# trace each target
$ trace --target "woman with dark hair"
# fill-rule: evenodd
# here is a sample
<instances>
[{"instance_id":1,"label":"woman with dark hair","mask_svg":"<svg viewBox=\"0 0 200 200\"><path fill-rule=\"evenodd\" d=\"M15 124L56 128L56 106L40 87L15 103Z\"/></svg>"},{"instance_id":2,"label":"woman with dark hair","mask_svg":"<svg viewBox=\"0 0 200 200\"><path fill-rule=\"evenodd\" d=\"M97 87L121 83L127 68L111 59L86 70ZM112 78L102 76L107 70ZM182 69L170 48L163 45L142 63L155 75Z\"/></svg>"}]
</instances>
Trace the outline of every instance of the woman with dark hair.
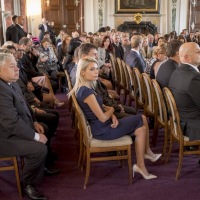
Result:
<instances>
[{"instance_id":1,"label":"woman with dark hair","mask_svg":"<svg viewBox=\"0 0 200 200\"><path fill-rule=\"evenodd\" d=\"M110 62L110 54L114 54L113 50L113 46L112 46L110 37L109 36L105 36L103 39L101 44L99 48L98 46L98 64L101 70L100 71L100 77L102 76L107 79L109 79L110 69L112 66Z\"/></svg>"},{"instance_id":2,"label":"woman with dark hair","mask_svg":"<svg viewBox=\"0 0 200 200\"><path fill-rule=\"evenodd\" d=\"M66 59L67 51L68 47L70 43L71 37L68 35L64 36L64 37L62 41L62 43L60 47L59 49L58 47L58 61L60 66L62 66Z\"/></svg>"}]
</instances>

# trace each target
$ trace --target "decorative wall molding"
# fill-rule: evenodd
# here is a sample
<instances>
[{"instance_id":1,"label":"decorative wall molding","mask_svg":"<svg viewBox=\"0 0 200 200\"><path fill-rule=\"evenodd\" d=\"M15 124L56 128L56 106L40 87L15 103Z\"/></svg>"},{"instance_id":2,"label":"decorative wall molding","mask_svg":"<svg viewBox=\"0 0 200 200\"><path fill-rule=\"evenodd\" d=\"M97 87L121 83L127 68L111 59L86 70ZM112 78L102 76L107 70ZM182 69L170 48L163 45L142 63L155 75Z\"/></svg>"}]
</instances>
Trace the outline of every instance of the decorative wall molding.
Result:
<instances>
[{"instance_id":1,"label":"decorative wall molding","mask_svg":"<svg viewBox=\"0 0 200 200\"><path fill-rule=\"evenodd\" d=\"M172 30L176 30L176 12L177 0L172 0L172 11L171 9L172 15Z\"/></svg>"},{"instance_id":2,"label":"decorative wall molding","mask_svg":"<svg viewBox=\"0 0 200 200\"><path fill-rule=\"evenodd\" d=\"M103 22L104 15L103 4L103 0L98 0L98 7L99 21L99 28L103 26L104 23Z\"/></svg>"}]
</instances>

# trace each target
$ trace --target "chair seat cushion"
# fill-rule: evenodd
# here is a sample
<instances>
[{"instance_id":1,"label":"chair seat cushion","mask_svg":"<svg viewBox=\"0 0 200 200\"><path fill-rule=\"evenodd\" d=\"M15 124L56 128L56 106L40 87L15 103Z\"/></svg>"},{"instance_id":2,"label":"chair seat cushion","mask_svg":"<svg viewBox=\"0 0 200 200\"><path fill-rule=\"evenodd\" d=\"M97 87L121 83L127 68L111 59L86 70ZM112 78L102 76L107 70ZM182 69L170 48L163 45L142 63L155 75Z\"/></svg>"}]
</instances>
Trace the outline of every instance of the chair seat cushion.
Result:
<instances>
[{"instance_id":1,"label":"chair seat cushion","mask_svg":"<svg viewBox=\"0 0 200 200\"><path fill-rule=\"evenodd\" d=\"M90 141L90 147L109 147L118 146L131 145L132 143L132 138L130 136L126 135L127 136L124 136L120 138L112 140L100 140L92 138Z\"/></svg>"}]
</instances>

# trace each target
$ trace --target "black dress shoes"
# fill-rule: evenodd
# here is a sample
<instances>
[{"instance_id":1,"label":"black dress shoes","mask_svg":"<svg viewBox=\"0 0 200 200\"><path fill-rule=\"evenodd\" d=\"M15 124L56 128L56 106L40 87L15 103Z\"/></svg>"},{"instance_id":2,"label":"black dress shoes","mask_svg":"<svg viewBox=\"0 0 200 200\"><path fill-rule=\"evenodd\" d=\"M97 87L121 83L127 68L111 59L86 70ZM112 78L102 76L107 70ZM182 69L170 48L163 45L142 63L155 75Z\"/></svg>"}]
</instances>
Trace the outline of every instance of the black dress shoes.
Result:
<instances>
[{"instance_id":1,"label":"black dress shoes","mask_svg":"<svg viewBox=\"0 0 200 200\"><path fill-rule=\"evenodd\" d=\"M50 176L55 175L59 173L60 173L60 169L59 168L57 169L51 169L45 168L44 171L44 173L46 176Z\"/></svg>"},{"instance_id":2,"label":"black dress shoes","mask_svg":"<svg viewBox=\"0 0 200 200\"><path fill-rule=\"evenodd\" d=\"M47 197L37 191L33 186L29 185L27 185L27 187L25 189L25 193L28 197L29 199L34 200L47 200Z\"/></svg>"}]
</instances>

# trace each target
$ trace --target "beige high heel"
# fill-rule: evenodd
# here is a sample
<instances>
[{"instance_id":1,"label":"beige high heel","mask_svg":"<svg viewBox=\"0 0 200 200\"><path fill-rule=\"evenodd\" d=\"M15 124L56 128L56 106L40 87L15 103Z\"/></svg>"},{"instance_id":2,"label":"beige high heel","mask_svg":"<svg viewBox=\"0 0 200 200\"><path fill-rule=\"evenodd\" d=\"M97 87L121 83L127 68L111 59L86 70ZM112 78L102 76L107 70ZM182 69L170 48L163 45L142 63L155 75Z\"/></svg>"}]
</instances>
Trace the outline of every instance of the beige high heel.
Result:
<instances>
[{"instance_id":1,"label":"beige high heel","mask_svg":"<svg viewBox=\"0 0 200 200\"><path fill-rule=\"evenodd\" d=\"M152 161L152 162L156 162L162 155L163 154L155 154L155 157L154 158L146 154L144 156L145 159L148 159Z\"/></svg>"},{"instance_id":2,"label":"beige high heel","mask_svg":"<svg viewBox=\"0 0 200 200\"><path fill-rule=\"evenodd\" d=\"M133 178L134 176L134 172L140 173L143 177L145 179L149 180L157 178L158 177L152 174L149 174L148 176L144 174L140 168L135 164L133 166Z\"/></svg>"}]
</instances>

